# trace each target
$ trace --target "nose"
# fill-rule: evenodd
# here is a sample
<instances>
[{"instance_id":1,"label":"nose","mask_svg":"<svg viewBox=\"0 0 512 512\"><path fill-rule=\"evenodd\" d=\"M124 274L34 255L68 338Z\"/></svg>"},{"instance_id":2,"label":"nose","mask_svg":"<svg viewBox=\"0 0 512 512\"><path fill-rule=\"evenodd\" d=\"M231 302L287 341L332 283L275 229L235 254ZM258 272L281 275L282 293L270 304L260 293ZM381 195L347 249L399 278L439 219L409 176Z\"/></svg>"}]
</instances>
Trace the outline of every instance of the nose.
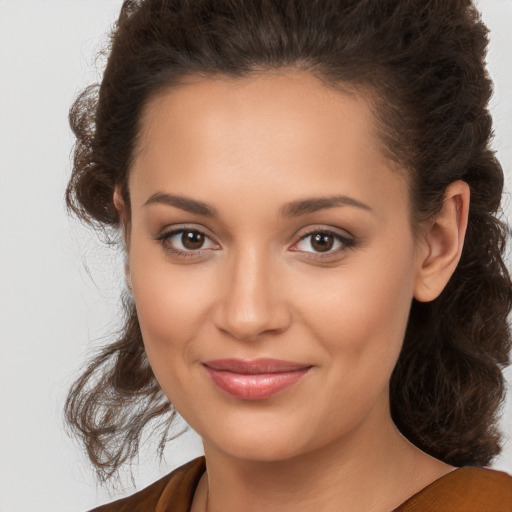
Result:
<instances>
[{"instance_id":1,"label":"nose","mask_svg":"<svg viewBox=\"0 0 512 512\"><path fill-rule=\"evenodd\" d=\"M239 340L254 340L264 334L277 334L285 331L290 324L291 314L284 297L282 282L278 275L278 271L269 257L249 250L234 257L227 266L224 276L221 295L214 314L214 320L217 328Z\"/></svg>"}]
</instances>

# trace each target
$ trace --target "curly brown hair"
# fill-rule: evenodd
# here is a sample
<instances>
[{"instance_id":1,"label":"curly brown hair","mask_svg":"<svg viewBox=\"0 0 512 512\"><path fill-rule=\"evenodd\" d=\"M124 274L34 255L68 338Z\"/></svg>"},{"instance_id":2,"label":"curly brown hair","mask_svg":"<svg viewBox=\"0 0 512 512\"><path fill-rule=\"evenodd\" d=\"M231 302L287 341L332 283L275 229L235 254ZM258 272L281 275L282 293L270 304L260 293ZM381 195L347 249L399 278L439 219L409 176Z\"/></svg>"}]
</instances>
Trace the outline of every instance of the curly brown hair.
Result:
<instances>
[{"instance_id":1,"label":"curly brown hair","mask_svg":"<svg viewBox=\"0 0 512 512\"><path fill-rule=\"evenodd\" d=\"M130 201L127 182L143 108L159 90L172 87L189 76L225 76L236 78L289 66L311 74L332 87L372 92L383 145L391 158L409 172L415 220L428 218L438 213L446 187L457 179L469 183L471 194L469 225L460 263L442 294L430 303L413 302L402 350L391 380L390 397L393 420L404 435L422 450L452 465L487 465L500 450L500 436L495 424L505 391L503 369L509 362L511 335L506 319L512 307L512 285L503 259L508 227L498 218L504 180L502 169L491 148L492 124L487 105L493 88L485 67L488 32L471 0L126 0L113 30L108 61L101 84L90 86L77 98L70 112L71 125L76 137L73 172L65 195L68 207L83 220L107 234L117 233L121 222L113 201L114 187L119 186L129 214ZM147 360L133 299L123 296L126 317L123 331L94 358L70 390L65 407L67 422L84 443L101 479L108 479L138 452L142 431L151 423L163 449L176 411L159 388Z\"/></svg>"}]
</instances>

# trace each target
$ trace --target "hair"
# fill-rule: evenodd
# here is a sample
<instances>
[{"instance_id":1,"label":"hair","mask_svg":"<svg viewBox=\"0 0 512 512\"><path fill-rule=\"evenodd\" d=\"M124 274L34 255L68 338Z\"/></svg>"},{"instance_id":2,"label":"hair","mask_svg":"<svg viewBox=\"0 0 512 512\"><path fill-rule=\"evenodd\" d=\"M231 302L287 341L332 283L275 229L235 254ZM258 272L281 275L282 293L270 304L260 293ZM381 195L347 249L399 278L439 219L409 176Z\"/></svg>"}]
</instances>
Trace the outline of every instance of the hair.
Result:
<instances>
[{"instance_id":1,"label":"hair","mask_svg":"<svg viewBox=\"0 0 512 512\"><path fill-rule=\"evenodd\" d=\"M80 94L70 110L70 123L76 137L72 175L66 191L67 207L80 218L106 235L119 232L120 219L113 202L114 188L118 185L129 213L130 198L127 183L145 105L157 92L174 87L190 77L223 77L235 79L290 67L313 75L330 87L365 93L372 99L382 142L391 159L408 171L415 220L429 219L439 211L447 185L463 179L471 188L469 223L461 259L447 286L436 300L428 303L413 301L403 346L389 385L392 418L403 435L425 452L452 465L487 465L500 450L500 434L496 426L505 391L503 369L509 362L511 335L507 319L512 307L512 284L503 258L509 229L499 216L504 179L502 169L491 147L492 121L487 107L493 88L485 67L488 31L470 0L127 0L113 29L106 68L100 85L91 85ZM83 442L100 479L107 480L137 454L143 430L150 424L161 454L167 441L175 410L158 385L147 360L133 299L124 293L125 324L121 332L92 359L69 393L65 407L66 421Z\"/></svg>"}]
</instances>

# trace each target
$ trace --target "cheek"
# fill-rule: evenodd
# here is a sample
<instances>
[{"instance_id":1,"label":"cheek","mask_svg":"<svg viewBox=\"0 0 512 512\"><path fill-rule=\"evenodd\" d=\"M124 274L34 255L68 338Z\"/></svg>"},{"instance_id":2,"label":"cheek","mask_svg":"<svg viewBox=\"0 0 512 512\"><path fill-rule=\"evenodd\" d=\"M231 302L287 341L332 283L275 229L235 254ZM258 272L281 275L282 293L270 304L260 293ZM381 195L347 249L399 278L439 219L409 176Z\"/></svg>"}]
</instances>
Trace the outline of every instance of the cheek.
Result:
<instances>
[{"instance_id":1,"label":"cheek","mask_svg":"<svg viewBox=\"0 0 512 512\"><path fill-rule=\"evenodd\" d=\"M139 322L148 356L156 371L166 357L179 352L188 359L189 341L195 338L196 334L204 323L212 299L213 287L209 286L211 277L206 266L202 269L195 265L173 265L153 248L147 249L133 244L130 256L131 278Z\"/></svg>"},{"instance_id":2,"label":"cheek","mask_svg":"<svg viewBox=\"0 0 512 512\"><path fill-rule=\"evenodd\" d=\"M400 353L412 299L412 285L415 267L405 251L402 256L389 260L382 255L371 262L364 257L337 269L336 275L316 276L314 287L310 282L308 299L300 305L300 317L316 343L318 353L322 353L322 363L326 370L323 374L322 391L330 400L316 406L323 411L317 417L330 417L332 421L317 425L318 429L327 430L329 436L336 436L340 425L353 426L375 408L388 408L387 390L392 372Z\"/></svg>"},{"instance_id":3,"label":"cheek","mask_svg":"<svg viewBox=\"0 0 512 512\"><path fill-rule=\"evenodd\" d=\"M330 355L339 355L340 365L349 358L352 364L366 364L371 372L370 366L386 359L392 367L400 350L406 326L413 294L414 260L411 247L407 246L403 251L386 251L364 254L353 258L333 272L323 275L319 273L309 285L303 284L302 289L308 288L307 300L301 304L302 316Z\"/></svg>"}]
</instances>

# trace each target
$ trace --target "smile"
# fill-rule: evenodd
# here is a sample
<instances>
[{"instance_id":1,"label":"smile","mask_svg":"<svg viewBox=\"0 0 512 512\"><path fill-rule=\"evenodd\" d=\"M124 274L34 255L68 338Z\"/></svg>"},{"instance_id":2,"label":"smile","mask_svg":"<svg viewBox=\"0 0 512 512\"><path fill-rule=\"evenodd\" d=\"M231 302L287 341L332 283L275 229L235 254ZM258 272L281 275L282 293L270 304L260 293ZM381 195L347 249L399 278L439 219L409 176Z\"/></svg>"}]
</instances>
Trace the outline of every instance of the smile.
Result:
<instances>
[{"instance_id":1,"label":"smile","mask_svg":"<svg viewBox=\"0 0 512 512\"><path fill-rule=\"evenodd\" d=\"M203 365L215 384L224 392L233 397L245 400L261 400L277 394L297 383L313 366L273 359L261 359L250 361L234 359L204 361Z\"/></svg>"}]
</instances>

